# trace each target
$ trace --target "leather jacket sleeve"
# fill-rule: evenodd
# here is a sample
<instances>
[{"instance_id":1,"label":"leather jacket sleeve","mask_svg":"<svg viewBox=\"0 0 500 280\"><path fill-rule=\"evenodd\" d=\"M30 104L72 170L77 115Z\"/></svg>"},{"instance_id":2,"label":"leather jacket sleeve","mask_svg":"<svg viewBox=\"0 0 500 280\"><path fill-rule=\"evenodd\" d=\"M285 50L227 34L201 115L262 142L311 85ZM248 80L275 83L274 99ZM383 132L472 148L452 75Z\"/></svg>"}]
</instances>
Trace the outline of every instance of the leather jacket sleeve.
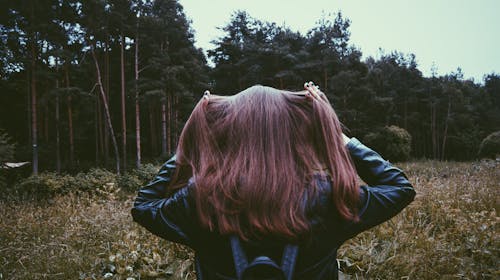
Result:
<instances>
[{"instance_id":1,"label":"leather jacket sleeve","mask_svg":"<svg viewBox=\"0 0 500 280\"><path fill-rule=\"evenodd\" d=\"M150 183L140 189L134 203L132 210L132 214L133 220L143 226L152 233L163 238L192 247L191 232L193 229L193 223L197 221L193 216L189 193L192 187L193 183L188 183L186 187L180 189L171 196L166 197L166 188L172 177L176 167L175 163L176 157L174 156L163 164L158 174Z\"/></svg>"},{"instance_id":2,"label":"leather jacket sleeve","mask_svg":"<svg viewBox=\"0 0 500 280\"><path fill-rule=\"evenodd\" d=\"M360 202L358 215L360 219L358 222L349 223L343 231L343 239L346 240L369 228L370 228L390 219L412 202L415 196L415 190L404 173L399 169L393 166L376 152L365 146L354 137L348 142L347 147L354 162L358 175L368 186L361 186L360 193Z\"/></svg>"}]
</instances>

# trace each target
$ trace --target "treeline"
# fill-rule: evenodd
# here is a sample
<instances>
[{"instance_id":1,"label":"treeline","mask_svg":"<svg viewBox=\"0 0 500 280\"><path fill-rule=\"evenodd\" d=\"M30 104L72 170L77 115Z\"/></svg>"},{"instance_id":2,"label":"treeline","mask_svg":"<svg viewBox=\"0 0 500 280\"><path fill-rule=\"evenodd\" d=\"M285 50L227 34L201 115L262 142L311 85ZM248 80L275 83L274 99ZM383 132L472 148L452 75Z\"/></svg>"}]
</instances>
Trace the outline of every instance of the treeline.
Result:
<instances>
[{"instance_id":1,"label":"treeline","mask_svg":"<svg viewBox=\"0 0 500 280\"><path fill-rule=\"evenodd\" d=\"M173 152L183 119L193 104L193 95L208 87L208 69L203 51L194 47L193 33L178 1L166 0L149 1L141 0L114 0L110 1L92 0L50 0L28 1L2 1L1 28L2 47L1 52L1 125L18 144L17 160L32 160L33 173L37 173L39 164L43 169L74 170L92 166L114 166L118 172L133 165L140 166L143 157L164 157Z\"/></svg>"},{"instance_id":2,"label":"treeline","mask_svg":"<svg viewBox=\"0 0 500 280\"><path fill-rule=\"evenodd\" d=\"M304 81L314 80L326 92L340 118L353 135L362 139L368 134L389 126L398 126L408 131L412 138L412 156L418 158L449 159L462 160L476 158L482 138L500 129L500 75L493 73L485 76L484 86L464 78L461 69L447 75L438 77L435 73L429 78L425 78L417 67L416 57L412 54L403 54L399 52L382 53L378 59L371 57L361 62L361 52L350 43L349 21L340 12L333 16L323 16L307 34L303 35L272 23L263 22L252 18L244 11L234 14L231 22L223 28L227 35L214 41L217 47L207 52L216 64L210 75L215 82L216 91L233 93L255 83L260 83L286 89L299 89Z\"/></svg>"},{"instance_id":3,"label":"treeline","mask_svg":"<svg viewBox=\"0 0 500 280\"><path fill-rule=\"evenodd\" d=\"M175 0L79 0L2 1L0 16L0 75L0 125L17 145L16 160L32 160L33 172L38 172L38 165L47 170L77 170L92 166L114 167L118 171L140 166L143 160L163 159L174 151L178 135L186 118L204 90L209 89L218 94L233 94L255 84L262 84L284 89L298 90L305 81L314 80L326 92L339 116L352 135L362 139L368 134L388 126L397 126L408 131L412 138L412 156L441 159L471 159L476 157L481 140L489 134L500 129L500 75L493 73L485 76L483 85L464 79L461 70L442 76L423 77L418 69L415 56L394 52L383 54L378 58L361 59L362 52L350 43L349 20L340 13L330 16L324 14L309 32L301 34L286 27L252 18L245 12L235 12L227 25L222 27L226 35L214 40L215 48L207 52L214 65L209 66L202 51L194 47L193 32L180 4Z\"/></svg>"}]
</instances>

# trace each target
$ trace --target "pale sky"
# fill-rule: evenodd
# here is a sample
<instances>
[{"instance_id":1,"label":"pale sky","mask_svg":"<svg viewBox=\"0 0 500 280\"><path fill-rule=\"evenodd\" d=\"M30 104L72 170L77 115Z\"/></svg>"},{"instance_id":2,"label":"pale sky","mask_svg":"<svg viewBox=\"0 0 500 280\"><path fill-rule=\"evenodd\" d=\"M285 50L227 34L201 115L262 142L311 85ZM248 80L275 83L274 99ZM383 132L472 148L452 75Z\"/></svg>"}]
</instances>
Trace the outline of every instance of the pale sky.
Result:
<instances>
[{"instance_id":1,"label":"pale sky","mask_svg":"<svg viewBox=\"0 0 500 280\"><path fill-rule=\"evenodd\" d=\"M188 18L192 20L192 26L195 31L196 46L206 50L215 47L209 42L223 35L217 28L224 26L229 22L231 14L237 10L245 10L254 18L287 26L293 30L305 35L321 17L322 13L335 13L340 10L344 16L351 20L351 43L361 50L364 58L370 56L379 57L379 47L388 53L394 50L416 55L419 68L425 76L430 76L432 64L436 64L438 75L447 74L461 67L465 78L473 78L477 82L482 82L483 75L494 72L500 73L500 0L328 0L179 0Z\"/></svg>"}]
</instances>

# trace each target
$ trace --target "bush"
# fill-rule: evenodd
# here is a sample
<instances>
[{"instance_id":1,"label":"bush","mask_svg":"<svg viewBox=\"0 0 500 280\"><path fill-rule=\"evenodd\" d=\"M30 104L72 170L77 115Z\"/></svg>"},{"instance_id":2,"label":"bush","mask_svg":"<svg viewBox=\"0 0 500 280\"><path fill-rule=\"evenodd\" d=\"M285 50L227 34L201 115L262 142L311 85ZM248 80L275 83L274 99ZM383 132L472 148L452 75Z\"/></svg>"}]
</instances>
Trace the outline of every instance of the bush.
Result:
<instances>
[{"instance_id":1,"label":"bush","mask_svg":"<svg viewBox=\"0 0 500 280\"><path fill-rule=\"evenodd\" d=\"M149 164L143 164L139 169L135 169L132 171L135 176L144 184L150 181L155 177L159 170L159 166L151 164L147 163Z\"/></svg>"},{"instance_id":2,"label":"bush","mask_svg":"<svg viewBox=\"0 0 500 280\"><path fill-rule=\"evenodd\" d=\"M500 155L500 131L495 132L489 135L481 142L479 150L479 156L482 157L486 157L493 158L499 155Z\"/></svg>"},{"instance_id":3,"label":"bush","mask_svg":"<svg viewBox=\"0 0 500 280\"><path fill-rule=\"evenodd\" d=\"M33 197L43 198L47 198L52 197L57 194L65 194L69 192L78 188L79 184L78 180L74 177L69 175L60 175L54 172L44 172L37 176L31 176L20 181L14 187L14 192L18 195Z\"/></svg>"},{"instance_id":4,"label":"bush","mask_svg":"<svg viewBox=\"0 0 500 280\"><path fill-rule=\"evenodd\" d=\"M56 195L77 192L82 192L99 195L101 194L108 195L111 193L115 193L117 188L116 175L104 169L91 169L89 172L76 174L75 176L58 174L54 172L44 172L36 176L31 176L20 181L14 186L14 193L18 196L22 196L42 198L50 198Z\"/></svg>"},{"instance_id":5,"label":"bush","mask_svg":"<svg viewBox=\"0 0 500 280\"><path fill-rule=\"evenodd\" d=\"M117 182L119 187L124 190L127 191L137 191L143 184L141 180L135 175L130 172L123 175L119 176Z\"/></svg>"},{"instance_id":6,"label":"bush","mask_svg":"<svg viewBox=\"0 0 500 280\"><path fill-rule=\"evenodd\" d=\"M15 144L9 143L12 141L11 140L7 133L6 133L1 130L0 131L0 189L4 189L7 184L7 179L6 172L3 168L3 163L12 160L14 157L15 148Z\"/></svg>"},{"instance_id":7,"label":"bush","mask_svg":"<svg viewBox=\"0 0 500 280\"><path fill-rule=\"evenodd\" d=\"M11 140L7 133L6 133L1 130L0 131L0 164L12 160L14 156L15 148L15 144L9 143L12 141Z\"/></svg>"},{"instance_id":8,"label":"bush","mask_svg":"<svg viewBox=\"0 0 500 280\"><path fill-rule=\"evenodd\" d=\"M75 175L63 175L52 172L44 172L36 176L31 176L21 180L14 186L13 193L22 196L42 198L49 198L59 194L76 193L87 193L113 199L119 191L134 192L154 178L158 171L158 167L151 164L145 164L140 168L119 176L105 169L94 168L86 172L81 172Z\"/></svg>"},{"instance_id":9,"label":"bush","mask_svg":"<svg viewBox=\"0 0 500 280\"><path fill-rule=\"evenodd\" d=\"M410 159L411 145L411 136L405 129L395 126L387 126L374 132L368 134L363 138L363 142L381 154L385 159L392 161L404 161Z\"/></svg>"},{"instance_id":10,"label":"bush","mask_svg":"<svg viewBox=\"0 0 500 280\"><path fill-rule=\"evenodd\" d=\"M93 192L100 188L101 188L112 183L112 184L117 185L117 176L116 174L105 169L94 168L86 172L78 173L75 177L78 183L78 187L74 189L76 190L88 192Z\"/></svg>"},{"instance_id":11,"label":"bush","mask_svg":"<svg viewBox=\"0 0 500 280\"><path fill-rule=\"evenodd\" d=\"M158 172L159 168L157 165L149 164L143 164L140 168L132 170L118 177L117 180L118 186L123 190L130 192L136 192L139 188L143 186L153 179Z\"/></svg>"}]
</instances>

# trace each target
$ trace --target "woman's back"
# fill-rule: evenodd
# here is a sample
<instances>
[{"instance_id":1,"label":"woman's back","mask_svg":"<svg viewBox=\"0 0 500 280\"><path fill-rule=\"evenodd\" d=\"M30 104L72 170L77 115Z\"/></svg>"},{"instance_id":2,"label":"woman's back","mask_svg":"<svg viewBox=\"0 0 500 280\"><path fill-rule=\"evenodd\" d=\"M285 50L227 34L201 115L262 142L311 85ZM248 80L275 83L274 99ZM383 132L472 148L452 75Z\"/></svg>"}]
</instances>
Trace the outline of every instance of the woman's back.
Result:
<instances>
[{"instance_id":1,"label":"woman's back","mask_svg":"<svg viewBox=\"0 0 500 280\"><path fill-rule=\"evenodd\" d=\"M139 191L132 213L135 220L152 232L166 239L188 245L196 251L199 278L218 279L235 276L229 236L239 236L248 255L266 254L279 261L285 243L299 244L299 253L294 276L298 279L335 279L337 273L336 250L346 240L367 229L392 217L412 201L414 194L413 188L401 171L393 167L376 153L353 138L344 146L339 122L326 99L309 99L303 95L257 86L232 97L211 96L200 101L187 123L180 138L177 156L164 164L156 179ZM356 186L356 173L354 169L371 186Z\"/></svg>"}]
</instances>

